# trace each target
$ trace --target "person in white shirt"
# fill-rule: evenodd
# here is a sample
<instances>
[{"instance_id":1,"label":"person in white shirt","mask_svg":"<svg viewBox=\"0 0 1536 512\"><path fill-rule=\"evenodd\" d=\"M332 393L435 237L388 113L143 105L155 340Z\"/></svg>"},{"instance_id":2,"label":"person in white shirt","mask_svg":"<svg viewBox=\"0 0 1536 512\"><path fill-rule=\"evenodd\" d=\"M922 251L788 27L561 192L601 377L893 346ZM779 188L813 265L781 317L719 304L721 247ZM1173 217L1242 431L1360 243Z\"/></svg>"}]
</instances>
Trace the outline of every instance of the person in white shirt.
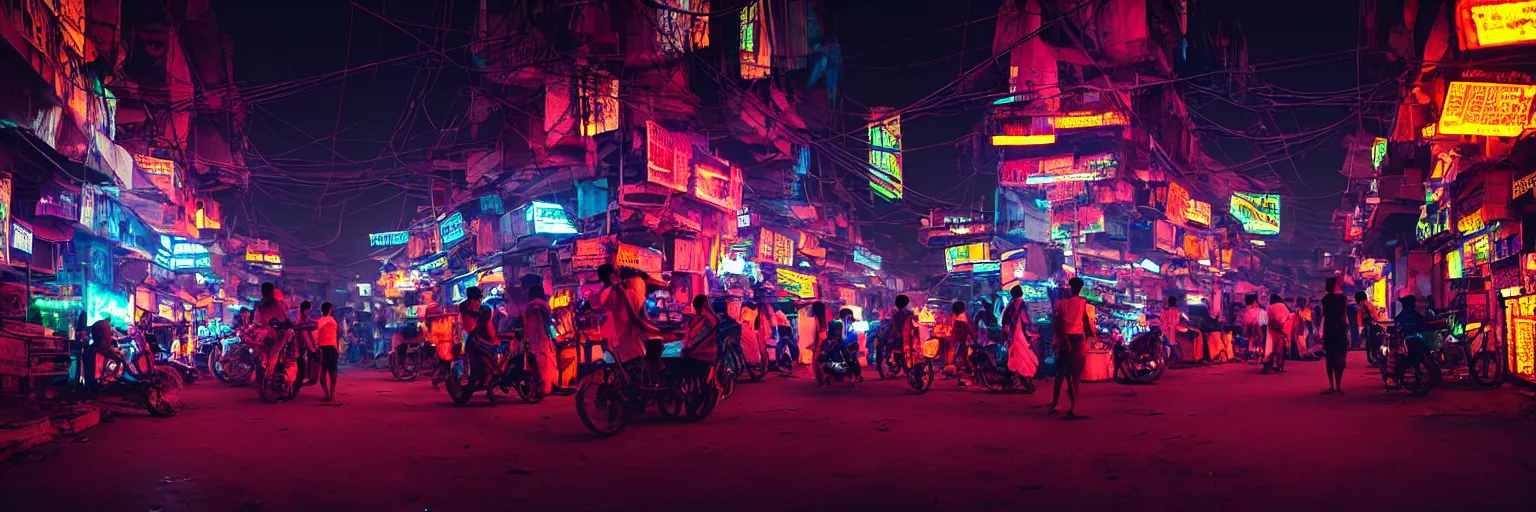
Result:
<instances>
[{"instance_id":1,"label":"person in white shirt","mask_svg":"<svg viewBox=\"0 0 1536 512\"><path fill-rule=\"evenodd\" d=\"M1267 310L1266 363L1261 373L1266 374L1272 371L1283 372L1285 361L1285 349L1288 345L1290 319L1291 313L1278 294L1272 294L1270 298L1270 304Z\"/></svg>"},{"instance_id":2,"label":"person in white shirt","mask_svg":"<svg viewBox=\"0 0 1536 512\"><path fill-rule=\"evenodd\" d=\"M1263 354L1262 350L1267 312L1258 303L1258 294L1247 294L1245 298L1245 307L1241 320L1241 326L1243 330L1243 334L1247 341L1247 352L1250 359L1262 358Z\"/></svg>"}]
</instances>

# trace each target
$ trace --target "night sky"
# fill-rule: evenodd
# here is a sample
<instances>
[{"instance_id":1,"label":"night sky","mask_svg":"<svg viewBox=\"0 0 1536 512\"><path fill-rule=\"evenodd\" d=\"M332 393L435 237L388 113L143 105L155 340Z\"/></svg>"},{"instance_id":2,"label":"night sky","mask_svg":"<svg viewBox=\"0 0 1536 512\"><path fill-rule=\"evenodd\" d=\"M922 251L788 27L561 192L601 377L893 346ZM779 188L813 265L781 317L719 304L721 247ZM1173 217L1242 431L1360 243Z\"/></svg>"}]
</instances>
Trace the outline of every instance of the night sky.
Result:
<instances>
[{"instance_id":1,"label":"night sky","mask_svg":"<svg viewBox=\"0 0 1536 512\"><path fill-rule=\"evenodd\" d=\"M249 121L253 186L238 220L283 243L286 254L320 255L332 263L354 263L367 256L366 233L404 228L426 196L420 191L401 188L411 178L397 161L417 160L468 105L464 46L478 1L356 0L358 5L391 21L393 26L343 0L215 0L221 23L234 41L235 76L247 91L259 88L330 75L305 89L254 104ZM868 2L830 2L829 17L846 56L842 82L848 116L861 116L867 106L905 106L945 85L989 55L998 0L889 0L872 10ZM1215 0L1192 1L1190 55L1197 69L1213 70L1213 31L1217 23L1238 25L1247 40L1249 63L1258 65L1354 49L1357 5L1340 0L1308 0L1281 3ZM960 162L960 151L985 115L981 104L943 111L903 124L907 187L949 202L989 208L996 181L995 163L985 156ZM1293 241L1310 245L1338 202L1343 135L1359 128L1350 120L1312 144L1291 146L1290 158L1244 170L1257 176L1280 175L1290 206L1302 197L1312 214L1293 217L1301 208L1291 206L1285 220L1312 233ZM1256 143L1205 125L1213 123L1244 134L1268 136L1309 132L1353 115L1349 103L1294 109L1266 109L1272 119L1206 94L1192 93L1187 101L1208 119L1200 119L1209 154L1224 163L1251 160ZM1262 82L1294 92L1347 92L1356 87L1355 59L1345 59L1262 73ZM917 198L901 205L883 206L878 223L911 227L934 203ZM378 67L374 62L422 53L419 40L443 49L455 62L424 54ZM1236 90L1217 79L1195 82L1207 91Z\"/></svg>"}]
</instances>

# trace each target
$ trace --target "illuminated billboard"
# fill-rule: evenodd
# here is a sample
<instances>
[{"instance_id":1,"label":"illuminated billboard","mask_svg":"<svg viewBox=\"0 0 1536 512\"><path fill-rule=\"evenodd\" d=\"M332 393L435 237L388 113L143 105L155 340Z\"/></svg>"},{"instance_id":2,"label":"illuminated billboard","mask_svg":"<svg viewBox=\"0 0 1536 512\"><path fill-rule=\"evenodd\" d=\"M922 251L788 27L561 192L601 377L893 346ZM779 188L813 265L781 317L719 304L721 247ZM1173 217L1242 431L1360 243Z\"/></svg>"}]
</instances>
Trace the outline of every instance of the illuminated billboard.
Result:
<instances>
[{"instance_id":1,"label":"illuminated billboard","mask_svg":"<svg viewBox=\"0 0 1536 512\"><path fill-rule=\"evenodd\" d=\"M884 259L879 255L875 254L863 247L855 247L853 250L853 263L865 266L874 270L880 270Z\"/></svg>"},{"instance_id":2,"label":"illuminated billboard","mask_svg":"<svg viewBox=\"0 0 1536 512\"><path fill-rule=\"evenodd\" d=\"M793 266L795 253L795 239L783 234L766 229L762 229L757 240L757 246L758 252L756 260L762 262L775 264L781 266Z\"/></svg>"},{"instance_id":3,"label":"illuminated billboard","mask_svg":"<svg viewBox=\"0 0 1536 512\"><path fill-rule=\"evenodd\" d=\"M1104 113L1082 112L1073 112L1051 118L1053 128L1060 130L1094 128L1114 126L1124 126L1129 124L1129 120L1125 115L1115 111L1109 111Z\"/></svg>"},{"instance_id":4,"label":"illuminated billboard","mask_svg":"<svg viewBox=\"0 0 1536 512\"><path fill-rule=\"evenodd\" d=\"M777 269L776 274L776 281L781 290L789 294L802 299L815 299L817 295L816 290L817 280L815 276L803 274L784 269Z\"/></svg>"},{"instance_id":5,"label":"illuminated billboard","mask_svg":"<svg viewBox=\"0 0 1536 512\"><path fill-rule=\"evenodd\" d=\"M1230 206L1230 214L1240 222L1245 232L1260 235L1279 235L1281 215L1281 197L1276 194L1260 194L1240 192L1234 192L1231 197Z\"/></svg>"},{"instance_id":6,"label":"illuminated billboard","mask_svg":"<svg viewBox=\"0 0 1536 512\"><path fill-rule=\"evenodd\" d=\"M1519 136L1530 122L1533 101L1536 97L1536 86L1478 82L1452 81L1447 88L1438 126L1438 133L1450 135L1473 135L1507 137Z\"/></svg>"},{"instance_id":7,"label":"illuminated billboard","mask_svg":"<svg viewBox=\"0 0 1536 512\"><path fill-rule=\"evenodd\" d=\"M687 192L692 156L692 145L687 138L669 131L650 121L646 122L646 152L648 175L648 181L681 192Z\"/></svg>"},{"instance_id":8,"label":"illuminated billboard","mask_svg":"<svg viewBox=\"0 0 1536 512\"><path fill-rule=\"evenodd\" d=\"M1387 139L1378 137L1374 139L1371 150L1371 158L1373 169L1379 170L1387 153L1388 143Z\"/></svg>"},{"instance_id":9,"label":"illuminated billboard","mask_svg":"<svg viewBox=\"0 0 1536 512\"><path fill-rule=\"evenodd\" d=\"M174 271L203 270L212 268L209 248L201 243L180 236L160 235L160 242L155 252L154 262L163 267Z\"/></svg>"},{"instance_id":10,"label":"illuminated billboard","mask_svg":"<svg viewBox=\"0 0 1536 512\"><path fill-rule=\"evenodd\" d=\"M578 232L576 227L560 204L535 201L525 208L524 218L533 233L538 234L574 234ZM445 246L448 243L445 238Z\"/></svg>"},{"instance_id":11,"label":"illuminated billboard","mask_svg":"<svg viewBox=\"0 0 1536 512\"><path fill-rule=\"evenodd\" d=\"M991 141L994 146L1021 146L1054 144L1056 140L1056 128L1050 117L1035 117L1033 118L1020 118L1012 119L1001 122L997 133L991 136Z\"/></svg>"},{"instance_id":12,"label":"illuminated billboard","mask_svg":"<svg viewBox=\"0 0 1536 512\"><path fill-rule=\"evenodd\" d=\"M1070 154L1048 157L1005 160L1000 171L999 182L1001 186L1022 186L1093 181L1110 178L1115 175L1119 164L1117 156L1111 152L1086 155L1074 155Z\"/></svg>"},{"instance_id":13,"label":"illuminated billboard","mask_svg":"<svg viewBox=\"0 0 1536 512\"><path fill-rule=\"evenodd\" d=\"M1472 50L1491 47L1536 43L1536 0L1462 0L1457 3L1456 20L1462 49Z\"/></svg>"},{"instance_id":14,"label":"illuminated billboard","mask_svg":"<svg viewBox=\"0 0 1536 512\"><path fill-rule=\"evenodd\" d=\"M945 262L947 271L954 271L957 265L990 260L990 246L986 243L975 243L965 245L950 247L945 249Z\"/></svg>"},{"instance_id":15,"label":"illuminated billboard","mask_svg":"<svg viewBox=\"0 0 1536 512\"><path fill-rule=\"evenodd\" d=\"M870 146L869 162L873 170L870 186L875 194L888 200L902 199L903 193L903 172L900 115L893 115L888 117L879 118L867 127Z\"/></svg>"}]
</instances>

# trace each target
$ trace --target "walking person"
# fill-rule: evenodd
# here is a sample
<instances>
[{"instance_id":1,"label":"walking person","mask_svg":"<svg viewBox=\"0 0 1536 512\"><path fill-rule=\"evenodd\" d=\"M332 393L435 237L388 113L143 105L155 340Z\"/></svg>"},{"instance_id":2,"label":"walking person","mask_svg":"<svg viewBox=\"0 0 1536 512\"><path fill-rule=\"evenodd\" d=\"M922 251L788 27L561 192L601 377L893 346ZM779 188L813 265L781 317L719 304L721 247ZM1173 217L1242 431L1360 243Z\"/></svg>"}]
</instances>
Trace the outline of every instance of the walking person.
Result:
<instances>
[{"instance_id":1,"label":"walking person","mask_svg":"<svg viewBox=\"0 0 1536 512\"><path fill-rule=\"evenodd\" d=\"M966 313L966 304L962 301L954 301L951 308L952 317L950 334L948 342L949 347L952 352L949 356L949 360L955 367L958 387L970 386L967 355L970 343L978 341L979 337L977 330L970 322Z\"/></svg>"},{"instance_id":2,"label":"walking person","mask_svg":"<svg viewBox=\"0 0 1536 512\"><path fill-rule=\"evenodd\" d=\"M1246 359L1252 362L1263 358L1263 354L1265 323L1265 310L1258 305L1258 294L1247 294L1244 299L1245 307L1241 319L1242 333L1247 342L1246 350L1247 354Z\"/></svg>"},{"instance_id":3,"label":"walking person","mask_svg":"<svg viewBox=\"0 0 1536 512\"><path fill-rule=\"evenodd\" d=\"M1326 280L1326 294L1322 300L1322 334L1326 365L1330 386L1323 394L1342 394L1342 377L1346 362L1346 356L1349 346L1349 341L1347 319L1348 301L1337 289L1337 278L1331 277Z\"/></svg>"},{"instance_id":4,"label":"walking person","mask_svg":"<svg viewBox=\"0 0 1536 512\"><path fill-rule=\"evenodd\" d=\"M521 317L523 336L528 345L528 349L534 356L536 368L526 369L536 371L540 377L540 395L548 395L559 380L555 342L550 330L552 323L552 315L547 296L542 283L534 283L527 289L526 300Z\"/></svg>"},{"instance_id":5,"label":"walking person","mask_svg":"<svg viewBox=\"0 0 1536 512\"><path fill-rule=\"evenodd\" d=\"M1051 322L1058 342L1056 346L1057 374L1054 385L1053 399L1048 410L1050 414L1059 413L1058 407L1062 386L1066 384L1069 403L1066 415L1067 419L1085 419L1075 413L1076 400L1084 367L1088 336L1097 331L1086 300L1080 295L1084 284L1081 278L1073 277L1069 282L1070 292L1069 296L1056 301Z\"/></svg>"},{"instance_id":6,"label":"walking person","mask_svg":"<svg viewBox=\"0 0 1536 512\"><path fill-rule=\"evenodd\" d=\"M319 381L324 395L321 401L337 405L341 404L334 401L338 374L340 333L338 322L332 317L333 303L326 302L321 305L319 317L316 321L315 337L320 356L320 374Z\"/></svg>"},{"instance_id":7,"label":"walking person","mask_svg":"<svg viewBox=\"0 0 1536 512\"><path fill-rule=\"evenodd\" d=\"M1267 310L1266 355L1266 362L1261 374L1267 374L1272 371L1283 372L1285 363L1285 349L1289 341L1289 329L1291 312L1286 306L1282 298L1277 294L1272 294L1270 298L1270 304Z\"/></svg>"},{"instance_id":8,"label":"walking person","mask_svg":"<svg viewBox=\"0 0 1536 512\"><path fill-rule=\"evenodd\" d=\"M1038 371L1039 358L1027 333L1028 315L1027 304L1022 300L1023 292L1021 285L1017 285L1010 290L1010 300L1004 311L1002 321L1002 337L1007 344L1007 368L1017 374L1027 393L1033 393L1035 389L1032 379Z\"/></svg>"},{"instance_id":9,"label":"walking person","mask_svg":"<svg viewBox=\"0 0 1536 512\"><path fill-rule=\"evenodd\" d=\"M1312 310L1307 297L1299 297L1296 301L1296 309L1293 314L1291 343L1286 352L1298 360L1305 360L1310 356L1309 343L1316 333Z\"/></svg>"}]
</instances>

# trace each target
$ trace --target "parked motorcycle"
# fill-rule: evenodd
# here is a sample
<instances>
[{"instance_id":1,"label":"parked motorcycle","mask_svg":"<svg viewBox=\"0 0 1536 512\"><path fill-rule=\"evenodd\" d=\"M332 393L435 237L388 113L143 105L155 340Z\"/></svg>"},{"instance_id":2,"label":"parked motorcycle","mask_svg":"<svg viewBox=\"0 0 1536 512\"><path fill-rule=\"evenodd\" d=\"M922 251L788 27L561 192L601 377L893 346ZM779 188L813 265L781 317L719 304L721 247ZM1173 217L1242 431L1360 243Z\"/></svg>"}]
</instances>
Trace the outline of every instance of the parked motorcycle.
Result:
<instances>
[{"instance_id":1,"label":"parked motorcycle","mask_svg":"<svg viewBox=\"0 0 1536 512\"><path fill-rule=\"evenodd\" d=\"M1505 372L1502 353L1502 346L1491 335L1493 328L1483 327L1471 335L1455 336L1449 328L1440 332L1442 343L1439 347L1432 349L1429 357L1435 361L1445 377L1457 380L1469 380L1482 388L1492 388L1502 382Z\"/></svg>"},{"instance_id":2,"label":"parked motorcycle","mask_svg":"<svg viewBox=\"0 0 1536 512\"><path fill-rule=\"evenodd\" d=\"M259 395L264 402L275 403L285 402L294 399L303 387L317 384L319 376L319 359L318 352L311 350L300 337L315 330L315 323L309 322L291 327L278 325L274 321L274 328L279 330L278 336L283 340L275 353L275 360L270 364L271 372L265 375L258 375Z\"/></svg>"},{"instance_id":3,"label":"parked motorcycle","mask_svg":"<svg viewBox=\"0 0 1536 512\"><path fill-rule=\"evenodd\" d=\"M164 366L155 365L153 356L149 353L135 348L142 340L135 337L126 337L115 340L116 350L110 347L92 346L85 351L81 360L101 358L100 378L95 379L95 385L91 391L101 397L122 400L137 407L144 407L149 414L156 417L168 417L177 414L180 403L179 393L181 388L180 376L174 370ZM149 374L144 374L141 368L149 368Z\"/></svg>"},{"instance_id":4,"label":"parked motorcycle","mask_svg":"<svg viewBox=\"0 0 1536 512\"><path fill-rule=\"evenodd\" d=\"M1380 371L1386 390L1404 389L1417 396L1427 395L1440 381L1441 376L1437 361L1431 355L1426 333L1417 333L1405 336L1397 327L1389 327L1387 335L1387 343L1382 347L1383 367Z\"/></svg>"},{"instance_id":5,"label":"parked motorcycle","mask_svg":"<svg viewBox=\"0 0 1536 512\"><path fill-rule=\"evenodd\" d=\"M1021 390L1027 394L1036 391L1032 379L1021 376L1007 366L1009 348L1002 343L991 343L987 344L973 343L970 347L969 361L972 372L973 380L992 392L1010 392Z\"/></svg>"},{"instance_id":6,"label":"parked motorcycle","mask_svg":"<svg viewBox=\"0 0 1536 512\"><path fill-rule=\"evenodd\" d=\"M1114 370L1117 381L1126 384L1148 384L1157 381L1166 370L1167 364L1167 351L1164 346L1160 328L1154 325L1149 331L1139 334L1127 342L1114 344L1113 353Z\"/></svg>"}]
</instances>

